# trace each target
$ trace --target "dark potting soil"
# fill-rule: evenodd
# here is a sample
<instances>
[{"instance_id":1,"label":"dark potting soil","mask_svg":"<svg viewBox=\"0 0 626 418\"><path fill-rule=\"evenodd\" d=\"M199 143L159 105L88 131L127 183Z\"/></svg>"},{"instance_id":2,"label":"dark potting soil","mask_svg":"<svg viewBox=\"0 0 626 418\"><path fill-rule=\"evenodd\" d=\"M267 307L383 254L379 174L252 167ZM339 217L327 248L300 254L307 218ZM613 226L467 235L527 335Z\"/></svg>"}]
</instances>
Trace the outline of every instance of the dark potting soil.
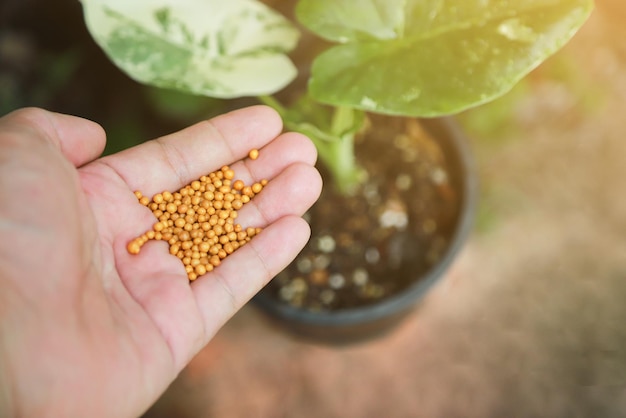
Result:
<instances>
[{"instance_id":1,"label":"dark potting soil","mask_svg":"<svg viewBox=\"0 0 626 418\"><path fill-rule=\"evenodd\" d=\"M281 273L263 290L281 303L312 311L329 311L369 305L396 294L424 275L441 258L450 242L459 210L459 192L454 188L447 161L442 149L416 119L370 115L370 127L356 141L356 158L368 174L368 179L355 196L348 197L338 194L332 185L328 173L320 167L325 183L320 199L306 215L312 229L311 240L293 263Z\"/></svg>"}]
</instances>

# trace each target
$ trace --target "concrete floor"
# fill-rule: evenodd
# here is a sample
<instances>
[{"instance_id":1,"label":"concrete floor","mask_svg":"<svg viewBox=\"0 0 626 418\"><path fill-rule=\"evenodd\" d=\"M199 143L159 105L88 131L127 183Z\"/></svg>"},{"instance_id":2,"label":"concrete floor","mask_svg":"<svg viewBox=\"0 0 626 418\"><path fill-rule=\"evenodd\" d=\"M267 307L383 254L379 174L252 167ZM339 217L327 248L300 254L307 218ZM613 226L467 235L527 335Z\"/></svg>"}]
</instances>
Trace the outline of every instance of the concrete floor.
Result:
<instances>
[{"instance_id":1,"label":"concrete floor","mask_svg":"<svg viewBox=\"0 0 626 418\"><path fill-rule=\"evenodd\" d=\"M513 102L506 128L500 131L499 140L491 140L493 133L474 131L473 145L482 182L481 206L476 229L456 263L419 308L389 336L364 344L341 348L331 348L299 342L271 327L252 307L246 307L222 329L215 339L194 359L145 417L277 418L282 417L415 417L436 418L473 417L626 417L626 157L626 28L626 9L621 0L600 0L590 21L562 52L529 78L525 93ZM470 113L462 118L469 124L476 118Z\"/></svg>"}]
</instances>

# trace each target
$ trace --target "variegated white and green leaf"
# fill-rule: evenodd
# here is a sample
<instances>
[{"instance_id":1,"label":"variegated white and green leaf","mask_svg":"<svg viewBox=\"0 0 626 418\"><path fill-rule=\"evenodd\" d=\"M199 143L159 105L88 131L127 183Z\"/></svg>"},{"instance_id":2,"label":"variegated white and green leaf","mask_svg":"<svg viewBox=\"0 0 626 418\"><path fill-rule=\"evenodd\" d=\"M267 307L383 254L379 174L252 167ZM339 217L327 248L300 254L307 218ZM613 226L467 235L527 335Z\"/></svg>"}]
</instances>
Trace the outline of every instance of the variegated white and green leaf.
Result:
<instances>
[{"instance_id":1,"label":"variegated white and green leaf","mask_svg":"<svg viewBox=\"0 0 626 418\"><path fill-rule=\"evenodd\" d=\"M143 83L211 97L226 98L271 94L285 87L296 75L295 67L286 54L294 48L299 38L299 32L287 19L259 1L248 0L82 0L86 24L92 36L114 63L134 79Z\"/></svg>"}]
</instances>

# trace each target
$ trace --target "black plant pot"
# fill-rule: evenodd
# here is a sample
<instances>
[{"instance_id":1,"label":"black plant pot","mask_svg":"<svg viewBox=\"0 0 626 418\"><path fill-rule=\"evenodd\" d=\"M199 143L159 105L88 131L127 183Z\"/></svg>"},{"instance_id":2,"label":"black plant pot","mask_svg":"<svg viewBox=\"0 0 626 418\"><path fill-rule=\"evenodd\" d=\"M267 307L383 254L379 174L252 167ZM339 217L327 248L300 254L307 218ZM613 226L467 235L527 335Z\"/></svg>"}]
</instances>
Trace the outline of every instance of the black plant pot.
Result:
<instances>
[{"instance_id":1,"label":"black plant pot","mask_svg":"<svg viewBox=\"0 0 626 418\"><path fill-rule=\"evenodd\" d=\"M253 304L270 318L272 323L294 335L314 342L334 345L361 342L381 336L390 331L417 306L419 302L436 282L441 279L456 257L467 238L472 228L477 198L477 177L468 142L456 121L450 118L422 119L419 122L438 144L446 159L449 169L450 184L455 190L457 207L450 229L448 242L437 262L411 280L411 284L399 292L369 305L326 311L313 311L292 306L279 300L274 293L264 289L253 300Z\"/></svg>"}]
</instances>

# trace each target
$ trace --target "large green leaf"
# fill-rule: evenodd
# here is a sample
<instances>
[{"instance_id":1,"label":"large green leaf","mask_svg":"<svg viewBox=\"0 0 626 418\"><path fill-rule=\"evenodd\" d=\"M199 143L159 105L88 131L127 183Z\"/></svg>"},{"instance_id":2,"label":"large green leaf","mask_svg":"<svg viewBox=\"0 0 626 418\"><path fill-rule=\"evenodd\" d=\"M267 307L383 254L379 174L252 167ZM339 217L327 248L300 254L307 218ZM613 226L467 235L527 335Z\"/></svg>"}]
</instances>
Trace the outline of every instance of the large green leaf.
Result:
<instances>
[{"instance_id":1,"label":"large green leaf","mask_svg":"<svg viewBox=\"0 0 626 418\"><path fill-rule=\"evenodd\" d=\"M341 43L318 56L314 62L309 87L310 93L315 99L328 104L354 107L373 112L414 116L436 116L455 113L493 99L507 92L521 79L570 40L589 15L593 6L593 0L301 0L296 10L298 18L304 25L324 38Z\"/></svg>"},{"instance_id":2,"label":"large green leaf","mask_svg":"<svg viewBox=\"0 0 626 418\"><path fill-rule=\"evenodd\" d=\"M296 28L284 17L258 1L248 0L82 0L87 27L96 41L116 64L130 76L140 82L213 97L227 98L274 93L281 89L295 77L296 69L285 53L294 48L300 35Z\"/></svg>"}]
</instances>

